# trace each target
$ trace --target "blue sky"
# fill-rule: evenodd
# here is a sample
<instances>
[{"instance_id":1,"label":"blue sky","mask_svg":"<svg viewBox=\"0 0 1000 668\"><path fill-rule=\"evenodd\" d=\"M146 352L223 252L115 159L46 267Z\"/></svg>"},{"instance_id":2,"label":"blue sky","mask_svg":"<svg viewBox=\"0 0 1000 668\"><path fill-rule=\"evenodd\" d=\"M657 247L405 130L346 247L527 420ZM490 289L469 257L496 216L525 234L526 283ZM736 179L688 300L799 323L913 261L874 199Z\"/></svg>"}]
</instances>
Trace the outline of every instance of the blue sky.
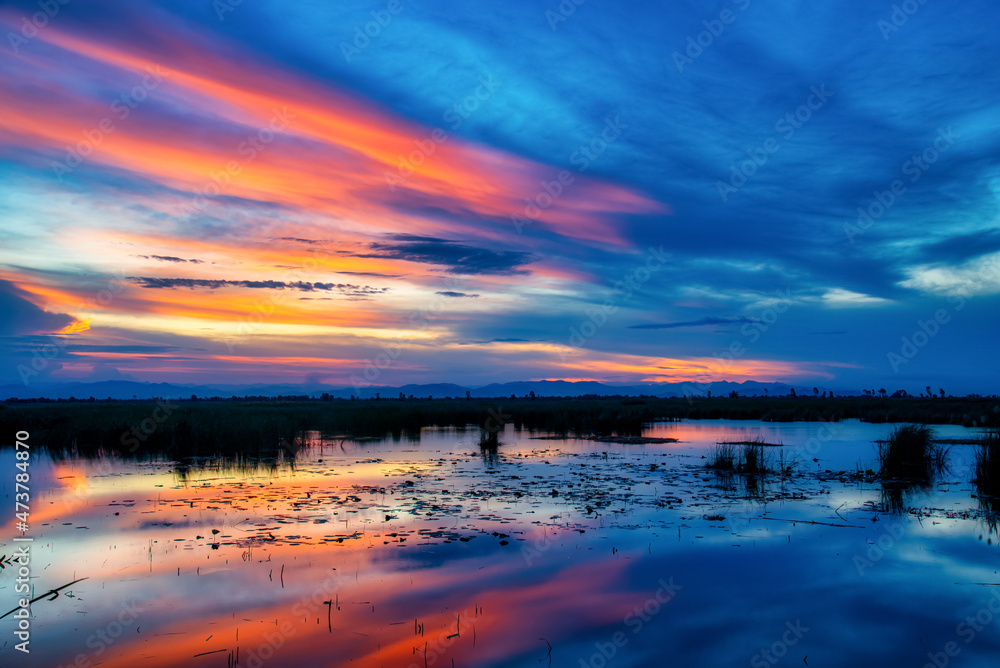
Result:
<instances>
[{"instance_id":1,"label":"blue sky","mask_svg":"<svg viewBox=\"0 0 1000 668\"><path fill-rule=\"evenodd\" d=\"M29 38L36 3L12 2L0 12L0 88L9 112L0 129L0 379L10 382L116 378L197 382L321 379L328 383L487 382L547 378L645 382L761 379L838 388L878 387L992 393L1000 270L998 62L1000 9L988 2L839 3L831 6L773 1L576 3L310 2L111 2L67 3ZM66 150L91 135L105 117L115 125L75 168ZM138 87L142 96L122 119L121 97ZM111 280L116 289L107 305L93 302ZM231 163L240 169L213 181Z\"/></svg>"}]
</instances>

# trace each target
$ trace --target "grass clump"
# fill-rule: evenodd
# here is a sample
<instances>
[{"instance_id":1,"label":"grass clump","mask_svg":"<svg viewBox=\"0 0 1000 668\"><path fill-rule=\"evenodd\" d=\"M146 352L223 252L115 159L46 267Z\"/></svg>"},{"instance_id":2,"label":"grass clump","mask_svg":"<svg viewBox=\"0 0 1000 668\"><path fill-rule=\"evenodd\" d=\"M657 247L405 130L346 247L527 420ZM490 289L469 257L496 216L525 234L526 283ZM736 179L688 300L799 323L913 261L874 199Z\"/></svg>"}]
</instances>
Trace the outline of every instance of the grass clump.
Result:
<instances>
[{"instance_id":1,"label":"grass clump","mask_svg":"<svg viewBox=\"0 0 1000 668\"><path fill-rule=\"evenodd\" d=\"M740 471L747 475L761 475L769 472L769 465L764 448L766 447L764 443L747 442L742 447L742 458L740 467Z\"/></svg>"},{"instance_id":2,"label":"grass clump","mask_svg":"<svg viewBox=\"0 0 1000 668\"><path fill-rule=\"evenodd\" d=\"M934 443L934 432L925 425L908 424L897 427L892 431L887 440L878 444L878 456L882 478L930 483L936 474L946 469L948 449Z\"/></svg>"},{"instance_id":3,"label":"grass clump","mask_svg":"<svg viewBox=\"0 0 1000 668\"><path fill-rule=\"evenodd\" d=\"M737 450L734 444L718 444L713 451L711 460L707 465L708 468L722 472L730 472L735 471L737 463Z\"/></svg>"},{"instance_id":4,"label":"grass clump","mask_svg":"<svg viewBox=\"0 0 1000 668\"><path fill-rule=\"evenodd\" d=\"M975 464L975 477L974 482L978 492L981 496L1000 497L1000 428L985 434L980 440L977 446Z\"/></svg>"},{"instance_id":5,"label":"grass clump","mask_svg":"<svg viewBox=\"0 0 1000 668\"><path fill-rule=\"evenodd\" d=\"M763 475L770 471L768 459L765 452L766 445L762 443L745 442L740 444L734 443L721 443L716 446L707 467L720 473L738 473L750 476Z\"/></svg>"},{"instance_id":6,"label":"grass clump","mask_svg":"<svg viewBox=\"0 0 1000 668\"><path fill-rule=\"evenodd\" d=\"M482 451L494 453L498 452L498 450L500 443L499 437L500 433L499 430L491 430L484 427L480 431L480 439L479 446Z\"/></svg>"}]
</instances>

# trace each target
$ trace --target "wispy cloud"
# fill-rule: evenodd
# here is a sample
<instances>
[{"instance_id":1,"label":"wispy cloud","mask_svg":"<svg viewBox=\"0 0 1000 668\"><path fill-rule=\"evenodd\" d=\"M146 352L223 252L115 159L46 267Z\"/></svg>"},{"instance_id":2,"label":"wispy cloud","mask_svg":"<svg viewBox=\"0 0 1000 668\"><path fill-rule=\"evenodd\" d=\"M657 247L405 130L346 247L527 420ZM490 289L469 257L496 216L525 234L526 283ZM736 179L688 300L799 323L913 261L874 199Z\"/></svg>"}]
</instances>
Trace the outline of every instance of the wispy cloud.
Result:
<instances>
[{"instance_id":1,"label":"wispy cloud","mask_svg":"<svg viewBox=\"0 0 1000 668\"><path fill-rule=\"evenodd\" d=\"M305 292L324 291L333 291L353 295L375 295L387 293L391 289L384 287L380 288L350 284L339 284L301 281L289 282L270 280L255 281L251 280L200 279L184 278L129 277L129 280L146 289L165 289L186 288L193 289L200 288L214 290L227 287L280 290L286 289Z\"/></svg>"},{"instance_id":2,"label":"wispy cloud","mask_svg":"<svg viewBox=\"0 0 1000 668\"><path fill-rule=\"evenodd\" d=\"M718 325L739 324L754 322L756 321L752 318L741 316L735 317L707 317L696 320L666 323L655 323L635 325L630 326L630 329L665 329L695 327Z\"/></svg>"}]
</instances>

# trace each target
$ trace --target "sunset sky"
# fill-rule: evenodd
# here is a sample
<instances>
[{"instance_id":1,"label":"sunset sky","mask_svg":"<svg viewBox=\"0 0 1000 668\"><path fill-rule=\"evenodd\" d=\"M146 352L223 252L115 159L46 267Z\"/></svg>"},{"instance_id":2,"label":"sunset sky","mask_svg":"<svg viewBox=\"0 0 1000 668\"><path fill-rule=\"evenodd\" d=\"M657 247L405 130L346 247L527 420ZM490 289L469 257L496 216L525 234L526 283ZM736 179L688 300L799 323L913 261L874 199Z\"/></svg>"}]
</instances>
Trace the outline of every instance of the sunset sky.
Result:
<instances>
[{"instance_id":1,"label":"sunset sky","mask_svg":"<svg viewBox=\"0 0 1000 668\"><path fill-rule=\"evenodd\" d=\"M993 1L902 3L885 2L793 3L777 0L694 2L445 2L53 0L0 4L0 383L125 379L190 383L466 384L551 379L638 383L750 379L843 389L944 387L952 393L996 392L1000 254L1000 7Z\"/></svg>"}]
</instances>

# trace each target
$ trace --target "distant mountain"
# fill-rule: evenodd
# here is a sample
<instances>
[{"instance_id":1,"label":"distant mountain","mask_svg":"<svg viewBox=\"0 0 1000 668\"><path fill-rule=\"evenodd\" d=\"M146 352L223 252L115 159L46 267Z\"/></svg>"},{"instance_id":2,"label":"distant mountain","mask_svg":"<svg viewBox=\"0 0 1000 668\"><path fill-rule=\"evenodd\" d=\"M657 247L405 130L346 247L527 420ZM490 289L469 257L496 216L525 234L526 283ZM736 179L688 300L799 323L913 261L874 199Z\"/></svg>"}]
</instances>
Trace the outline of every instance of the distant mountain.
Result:
<instances>
[{"instance_id":1,"label":"distant mountain","mask_svg":"<svg viewBox=\"0 0 1000 668\"><path fill-rule=\"evenodd\" d=\"M238 385L197 385L124 381L101 381L103 382L45 383L0 386L0 400L9 398L86 399L180 399L195 395L200 398L244 396L302 396L319 397L325 393L335 398L374 398L377 394L383 398L396 398L400 394L422 398L465 397L467 390L473 398L527 396L534 392L536 396L562 396L573 397L587 395L676 397L691 394L703 396L710 391L714 396L727 396L735 390L742 396L764 395L765 391L772 396L788 394L792 386L780 383L760 383L752 380L738 383L724 381L702 384L677 383L607 384L594 381L526 381L490 384L485 386L462 386L454 384L411 384L399 387L389 386L375 386L358 389L348 386L272 384ZM798 394L812 395L812 387L795 387ZM859 395L857 391L835 390L836 396Z\"/></svg>"}]
</instances>

